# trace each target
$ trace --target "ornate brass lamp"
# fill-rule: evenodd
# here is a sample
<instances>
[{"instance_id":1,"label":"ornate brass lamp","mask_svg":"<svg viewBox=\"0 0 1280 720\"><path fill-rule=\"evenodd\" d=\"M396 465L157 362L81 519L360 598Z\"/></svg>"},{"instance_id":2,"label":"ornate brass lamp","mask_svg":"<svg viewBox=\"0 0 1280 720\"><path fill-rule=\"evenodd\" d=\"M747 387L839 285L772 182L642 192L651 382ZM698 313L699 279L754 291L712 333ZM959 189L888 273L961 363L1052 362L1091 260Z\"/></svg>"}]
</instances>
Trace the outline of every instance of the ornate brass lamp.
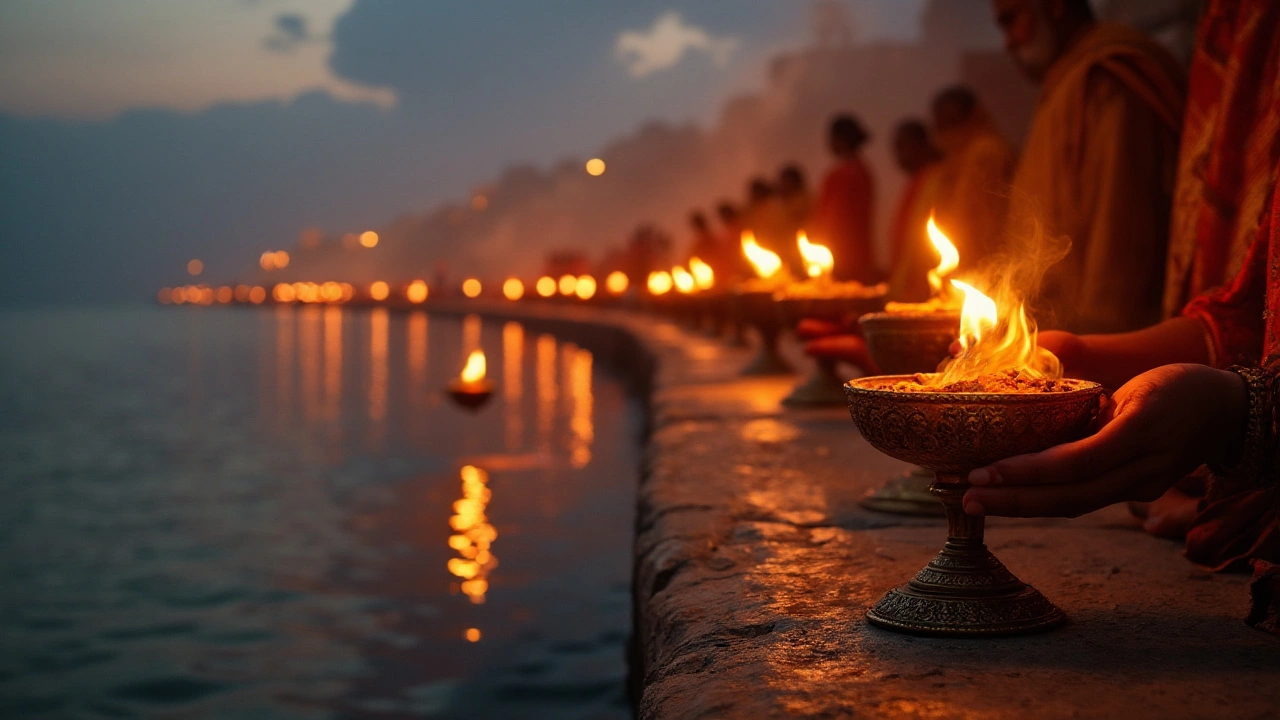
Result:
<instances>
[{"instance_id":1,"label":"ornate brass lamp","mask_svg":"<svg viewBox=\"0 0 1280 720\"><path fill-rule=\"evenodd\" d=\"M883 372L889 374L910 374L935 371L941 361L948 357L951 344L958 338L961 313L957 310L926 312L878 312L861 316L859 321L870 355ZM931 470L916 467L867 492L860 502L863 507L878 512L924 516L941 516L942 508L928 490L935 476Z\"/></svg>"},{"instance_id":2,"label":"ornate brass lamp","mask_svg":"<svg viewBox=\"0 0 1280 720\"><path fill-rule=\"evenodd\" d=\"M884 305L887 288L864 288L861 294L824 295L817 291L811 294L795 292L790 288L775 295L775 301L785 323L794 329L803 319L810 318L836 323L879 309ZM837 374L836 360L831 358L815 358L815 370L807 379L797 386L782 402L789 406L838 406L846 403L843 389L844 379Z\"/></svg>"},{"instance_id":3,"label":"ornate brass lamp","mask_svg":"<svg viewBox=\"0 0 1280 720\"><path fill-rule=\"evenodd\" d=\"M854 380L844 385L851 415L861 433L873 447L891 456L936 471L937 477L930 490L945 506L949 536L941 552L909 582L890 591L866 613L870 623L887 629L921 635L968 637L1029 634L1050 629L1064 622L1065 615L1039 592L1013 575L984 545L984 517L966 515L960 507L969 471L1008 457L1038 451L1085 436L1100 406L1102 386L1081 380L1061 380L1068 389L1060 392L997 393L897 392L892 387L912 376L881 376Z\"/></svg>"}]
</instances>

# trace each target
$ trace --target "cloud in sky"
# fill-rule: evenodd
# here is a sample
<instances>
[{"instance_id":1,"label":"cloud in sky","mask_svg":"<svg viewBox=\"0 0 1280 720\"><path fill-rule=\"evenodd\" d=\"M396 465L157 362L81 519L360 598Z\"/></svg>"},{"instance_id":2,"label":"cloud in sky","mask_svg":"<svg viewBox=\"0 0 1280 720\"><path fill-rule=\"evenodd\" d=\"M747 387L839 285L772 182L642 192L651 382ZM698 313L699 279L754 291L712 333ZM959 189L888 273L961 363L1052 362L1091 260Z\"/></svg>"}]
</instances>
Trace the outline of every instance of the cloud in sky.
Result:
<instances>
[{"instance_id":1,"label":"cloud in sky","mask_svg":"<svg viewBox=\"0 0 1280 720\"><path fill-rule=\"evenodd\" d=\"M310 41L313 37L309 32L306 17L298 13L283 13L276 16L273 23L273 31L264 41L264 47L275 52L287 52L291 51L300 44Z\"/></svg>"},{"instance_id":2,"label":"cloud in sky","mask_svg":"<svg viewBox=\"0 0 1280 720\"><path fill-rule=\"evenodd\" d=\"M0 7L0 112L24 116L48 116L86 120L106 120L137 107L168 108L196 113L219 103L293 99L311 90L323 90L347 101L371 101L387 109L396 103L392 90L349 81L332 72L328 64L331 28L336 19L348 11L355 0L307 0L304 17L290 17L291 6L265 0L255 4L225 0L124 0L86 3L81 0L5 0ZM273 52L263 44L267 33L285 42L289 52Z\"/></svg>"},{"instance_id":3,"label":"cloud in sky","mask_svg":"<svg viewBox=\"0 0 1280 720\"><path fill-rule=\"evenodd\" d=\"M740 44L739 38L729 36L716 37L699 27L686 23L677 11L667 11L660 15L647 31L628 30L619 34L615 43L614 56L626 66L628 73L638 78L678 65L687 52L702 52L707 54L716 66L725 66Z\"/></svg>"}]
</instances>

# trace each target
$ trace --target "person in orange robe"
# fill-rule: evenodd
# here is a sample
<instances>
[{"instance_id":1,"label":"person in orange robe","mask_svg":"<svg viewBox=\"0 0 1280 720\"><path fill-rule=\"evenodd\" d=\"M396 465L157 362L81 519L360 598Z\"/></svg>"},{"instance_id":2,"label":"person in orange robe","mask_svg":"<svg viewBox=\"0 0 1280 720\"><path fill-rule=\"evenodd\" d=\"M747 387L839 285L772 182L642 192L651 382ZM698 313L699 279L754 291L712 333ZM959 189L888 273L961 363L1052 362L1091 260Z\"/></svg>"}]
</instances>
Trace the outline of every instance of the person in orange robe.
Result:
<instances>
[{"instance_id":1,"label":"person in orange robe","mask_svg":"<svg viewBox=\"0 0 1280 720\"><path fill-rule=\"evenodd\" d=\"M861 149L870 138L860 121L850 115L840 115L832 120L829 131L829 148L836 159L836 164L824 178L813 215L811 240L825 245L831 249L835 263L833 277L838 280L855 280L865 283L873 283L880 277L873 258L874 183L872 175L861 157Z\"/></svg>"},{"instance_id":2,"label":"person in orange robe","mask_svg":"<svg viewBox=\"0 0 1280 720\"><path fill-rule=\"evenodd\" d=\"M1175 524L1185 531L1187 558L1219 571L1253 570L1252 608L1246 622L1260 629L1280 635L1280 181L1280 4L1269 0L1211 0L1199 24L1191 71L1193 104L1207 121L1188 124L1181 146L1207 148L1200 163L1181 165L1178 186L1198 188L1188 198L1187 216L1201 218L1193 245L1195 258L1227 258L1243 237L1249 238L1238 270L1226 286L1199 294L1175 318L1129 333L1075 336L1064 332L1042 332L1039 342L1059 356L1068 375L1095 380L1117 389L1095 435L1038 453L1008 459L971 472L963 506L968 513L1026 517L1079 515L1119 501L1153 501L1146 528L1163 535ZM1207 464L1208 492L1200 498L1169 496L1168 489L1201 464Z\"/></svg>"},{"instance_id":3,"label":"person in orange robe","mask_svg":"<svg viewBox=\"0 0 1280 720\"><path fill-rule=\"evenodd\" d=\"M1008 204L1008 191L1015 160L1013 148L1000 134L974 93L964 86L953 86L938 93L932 104L934 131L944 157L939 177L936 204L936 222L960 251L961 268L968 269L980 266L998 250Z\"/></svg>"},{"instance_id":4,"label":"person in orange robe","mask_svg":"<svg viewBox=\"0 0 1280 720\"><path fill-rule=\"evenodd\" d=\"M1040 242L1035 227L1071 242L1066 257L1047 271L1037 313L1041 323L1075 331L1116 332L1148 325L1161 317L1170 210L1185 89L1185 74L1173 56L1145 34L1128 26L1096 22L1087 0L993 0L997 21L1004 33L1006 48L1024 73L1042 87L1013 182L1011 216L1005 230L1013 253L1028 254L1018 243Z\"/></svg>"},{"instance_id":5,"label":"person in orange robe","mask_svg":"<svg viewBox=\"0 0 1280 720\"><path fill-rule=\"evenodd\" d=\"M901 192L890 229L891 257L889 282L892 295L896 300L904 302L920 302L928 299L930 291L927 281L927 271L937 264L925 232L925 224L935 205L940 173L941 154L931 141L926 126L918 120L908 119L899 123L894 134L894 155L899 167L909 178Z\"/></svg>"}]
</instances>

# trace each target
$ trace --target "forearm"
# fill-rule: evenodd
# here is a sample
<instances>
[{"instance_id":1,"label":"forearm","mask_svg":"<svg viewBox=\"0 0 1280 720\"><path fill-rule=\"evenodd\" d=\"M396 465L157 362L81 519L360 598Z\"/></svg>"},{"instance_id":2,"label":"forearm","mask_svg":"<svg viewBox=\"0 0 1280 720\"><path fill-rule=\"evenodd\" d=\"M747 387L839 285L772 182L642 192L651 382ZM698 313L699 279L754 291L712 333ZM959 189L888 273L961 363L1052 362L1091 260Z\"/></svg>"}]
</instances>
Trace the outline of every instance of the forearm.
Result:
<instances>
[{"instance_id":1,"label":"forearm","mask_svg":"<svg viewBox=\"0 0 1280 720\"><path fill-rule=\"evenodd\" d=\"M1067 375L1093 380L1113 389L1121 386L1139 374L1160 366L1181 363L1212 364L1203 326L1193 318L1177 317L1140 330L1124 333L1079 336L1079 346L1062 358Z\"/></svg>"}]
</instances>

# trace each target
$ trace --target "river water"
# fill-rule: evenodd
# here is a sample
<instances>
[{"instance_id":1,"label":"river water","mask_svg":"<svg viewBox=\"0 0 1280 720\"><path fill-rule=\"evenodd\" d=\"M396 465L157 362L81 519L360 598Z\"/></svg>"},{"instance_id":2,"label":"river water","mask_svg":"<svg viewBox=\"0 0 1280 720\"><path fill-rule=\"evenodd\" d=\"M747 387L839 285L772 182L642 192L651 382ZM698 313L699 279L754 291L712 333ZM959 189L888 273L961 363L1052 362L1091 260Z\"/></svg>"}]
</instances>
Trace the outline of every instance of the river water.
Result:
<instances>
[{"instance_id":1,"label":"river water","mask_svg":"<svg viewBox=\"0 0 1280 720\"><path fill-rule=\"evenodd\" d=\"M505 323L386 311L311 306L266 308L68 308L0 311L0 717L291 717L628 718L625 688L631 531L638 456L639 408L587 350ZM441 391L474 346L485 350L497 395L478 413L456 408Z\"/></svg>"}]
</instances>

